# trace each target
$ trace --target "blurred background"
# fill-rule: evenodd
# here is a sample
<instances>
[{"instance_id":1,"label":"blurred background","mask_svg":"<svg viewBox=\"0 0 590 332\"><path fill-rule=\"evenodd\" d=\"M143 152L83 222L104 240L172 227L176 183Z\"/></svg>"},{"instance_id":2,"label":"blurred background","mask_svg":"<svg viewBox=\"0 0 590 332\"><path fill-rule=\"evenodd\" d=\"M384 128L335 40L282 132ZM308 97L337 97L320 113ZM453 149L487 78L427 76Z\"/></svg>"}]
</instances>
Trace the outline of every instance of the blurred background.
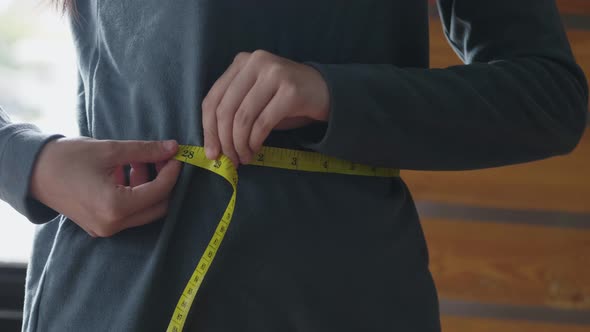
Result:
<instances>
[{"instance_id":1,"label":"blurred background","mask_svg":"<svg viewBox=\"0 0 590 332\"><path fill-rule=\"evenodd\" d=\"M0 0L0 104L15 122L33 122L46 132L73 135L77 133L76 117L74 113L76 98L76 60L67 20L59 15L47 5L47 0ZM28 260L34 228L28 221L0 200L0 262L9 263L23 263Z\"/></svg>"},{"instance_id":2,"label":"blurred background","mask_svg":"<svg viewBox=\"0 0 590 332\"><path fill-rule=\"evenodd\" d=\"M444 331L546 331L575 332L590 331L590 174L590 131L587 131L579 147L570 155L522 165L480 171L458 172L403 172L403 177L410 187L418 205L431 256L431 268L439 293ZM71 137L78 133L75 121L76 63L67 21L40 0L0 0L0 103L15 121L33 122L47 132L59 132ZM30 253L34 226L0 200L0 331L17 331L21 314L24 271ZM576 58L589 77L590 71L590 0L557 0ZM461 63L448 45L442 31L436 8L431 0L431 66L441 68Z\"/></svg>"},{"instance_id":3,"label":"blurred background","mask_svg":"<svg viewBox=\"0 0 590 332\"><path fill-rule=\"evenodd\" d=\"M429 248L431 260L430 266L438 289L444 331L510 332L515 331L579 332L590 331L590 130L587 130L582 142L572 154L532 163L480 171L458 172L403 172L402 176L409 186L417 202ZM590 0L557 0L574 54L588 77L590 73ZM461 63L445 40L435 7L431 7L431 66L441 68Z\"/></svg>"}]
</instances>

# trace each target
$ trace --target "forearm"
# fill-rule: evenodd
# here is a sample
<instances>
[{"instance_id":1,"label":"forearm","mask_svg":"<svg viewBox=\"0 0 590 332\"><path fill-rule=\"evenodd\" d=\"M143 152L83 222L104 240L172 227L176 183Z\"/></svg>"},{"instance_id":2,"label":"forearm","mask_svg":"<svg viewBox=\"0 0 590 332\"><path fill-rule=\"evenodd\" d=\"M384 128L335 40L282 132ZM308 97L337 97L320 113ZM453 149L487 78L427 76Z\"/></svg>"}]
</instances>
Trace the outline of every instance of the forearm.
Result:
<instances>
[{"instance_id":1,"label":"forearm","mask_svg":"<svg viewBox=\"0 0 590 332\"><path fill-rule=\"evenodd\" d=\"M584 81L579 79L581 74L568 72L564 67L550 60L530 57L485 64L475 64L444 69L407 69L386 65L317 65L329 83L332 100L331 116L325 136L307 146L321 152L360 162L409 169L467 169L502 165L533 160L568 152L576 145L585 125L587 92Z\"/></svg>"},{"instance_id":2,"label":"forearm","mask_svg":"<svg viewBox=\"0 0 590 332\"><path fill-rule=\"evenodd\" d=\"M553 0L502 0L483 2L464 0L438 0L445 33L451 45L466 64L444 69L401 68L391 64L313 64L322 73L330 88L331 116L324 136L300 134L309 148L354 161L410 169L467 169L502 165L538 159L571 151L576 145L584 129L587 111L588 89L584 74L576 64L572 54Z\"/></svg>"},{"instance_id":3,"label":"forearm","mask_svg":"<svg viewBox=\"0 0 590 332\"><path fill-rule=\"evenodd\" d=\"M0 108L0 198L8 203L14 208L34 223L42 223L48 221L58 214L30 197L29 192L31 174L38 154L46 143L62 135L47 135L40 132L38 128L30 124L15 124L11 122L7 114Z\"/></svg>"}]
</instances>

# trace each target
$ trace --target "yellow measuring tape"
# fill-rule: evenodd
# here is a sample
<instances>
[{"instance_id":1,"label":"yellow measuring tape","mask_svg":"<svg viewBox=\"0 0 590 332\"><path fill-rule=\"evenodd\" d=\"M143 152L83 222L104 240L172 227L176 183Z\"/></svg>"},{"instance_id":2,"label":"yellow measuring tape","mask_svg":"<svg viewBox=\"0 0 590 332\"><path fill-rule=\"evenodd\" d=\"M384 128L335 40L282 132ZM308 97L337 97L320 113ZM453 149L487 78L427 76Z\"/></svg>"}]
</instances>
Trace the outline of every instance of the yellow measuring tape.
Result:
<instances>
[{"instance_id":1,"label":"yellow measuring tape","mask_svg":"<svg viewBox=\"0 0 590 332\"><path fill-rule=\"evenodd\" d=\"M223 154L218 160L213 161L206 158L204 148L199 146L181 145L175 159L213 172L221 176L229 182L233 189L233 193L222 218L219 222L213 235L204 253L200 259L178 302L166 332L182 332L187 317L196 295L228 229L231 221L235 205L238 181L238 174L229 158ZM399 169L379 168L345 161L318 153L271 147L263 147L249 165L254 165L302 171L332 173L364 176L383 177L399 177Z\"/></svg>"}]
</instances>

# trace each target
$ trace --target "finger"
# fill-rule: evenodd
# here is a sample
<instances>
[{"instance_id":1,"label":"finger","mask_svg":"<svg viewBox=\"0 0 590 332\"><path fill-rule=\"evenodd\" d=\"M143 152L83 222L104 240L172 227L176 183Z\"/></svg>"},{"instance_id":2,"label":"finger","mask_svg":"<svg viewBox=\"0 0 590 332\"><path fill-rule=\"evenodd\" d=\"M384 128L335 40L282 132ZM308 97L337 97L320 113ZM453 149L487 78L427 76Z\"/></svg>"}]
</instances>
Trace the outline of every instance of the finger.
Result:
<instances>
[{"instance_id":1,"label":"finger","mask_svg":"<svg viewBox=\"0 0 590 332\"><path fill-rule=\"evenodd\" d=\"M145 183L149 181L149 172L147 164L143 163L131 163L132 168L130 172L130 181L129 185L132 187L136 187L137 186Z\"/></svg>"},{"instance_id":2,"label":"finger","mask_svg":"<svg viewBox=\"0 0 590 332\"><path fill-rule=\"evenodd\" d=\"M258 79L254 85L244 98L234 118L233 129L233 141L241 163L248 164L254 152L250 148L249 140L253 124L263 110L272 99L277 90L277 86L272 80Z\"/></svg>"},{"instance_id":3,"label":"finger","mask_svg":"<svg viewBox=\"0 0 590 332\"><path fill-rule=\"evenodd\" d=\"M162 161L155 163L156 171L158 173L160 172L162 168L166 165L167 161Z\"/></svg>"},{"instance_id":4,"label":"finger","mask_svg":"<svg viewBox=\"0 0 590 332\"><path fill-rule=\"evenodd\" d=\"M117 212L118 219L123 219L130 215L134 214L165 199L171 192L175 184L181 168L181 163L176 160L170 160L162 169L155 179L151 181L135 187L127 187L117 186L113 204Z\"/></svg>"},{"instance_id":5,"label":"finger","mask_svg":"<svg viewBox=\"0 0 590 332\"><path fill-rule=\"evenodd\" d=\"M140 226L148 224L153 222L165 216L168 210L169 200L168 198L156 204L134 214L126 218L121 224L122 230L126 229Z\"/></svg>"},{"instance_id":6,"label":"finger","mask_svg":"<svg viewBox=\"0 0 590 332\"><path fill-rule=\"evenodd\" d=\"M270 133L275 127L285 116L289 112L287 112L289 105L285 98L281 94L280 89L259 115L253 124L251 133L249 139L249 145L251 150L255 153L260 150L264 142Z\"/></svg>"},{"instance_id":7,"label":"finger","mask_svg":"<svg viewBox=\"0 0 590 332\"><path fill-rule=\"evenodd\" d=\"M207 112L203 111L202 116L203 128L204 142L206 157L211 160L216 160L221 152L221 144L219 140L217 123L217 119L216 115L215 110Z\"/></svg>"},{"instance_id":8,"label":"finger","mask_svg":"<svg viewBox=\"0 0 590 332\"><path fill-rule=\"evenodd\" d=\"M125 172L125 168L122 166L115 166L113 170L113 178L116 184L125 186L126 184L127 186Z\"/></svg>"},{"instance_id":9,"label":"finger","mask_svg":"<svg viewBox=\"0 0 590 332\"><path fill-rule=\"evenodd\" d=\"M212 160L218 158L221 151L221 145L218 136L216 110L224 95L229 85L241 68L242 64L247 56L247 53L236 56L233 62L214 84L204 99L202 105L202 119L204 138L204 144L207 158Z\"/></svg>"},{"instance_id":10,"label":"finger","mask_svg":"<svg viewBox=\"0 0 590 332\"><path fill-rule=\"evenodd\" d=\"M140 162L147 163L165 160L171 158L178 151L178 143L172 139L168 141L102 141L102 144L105 144L105 150L109 162L115 165L119 165L128 164L134 162Z\"/></svg>"},{"instance_id":11,"label":"finger","mask_svg":"<svg viewBox=\"0 0 590 332\"><path fill-rule=\"evenodd\" d=\"M110 237L126 229L141 226L155 221L164 216L168 209L169 200L166 198L164 200L126 217L125 218L102 229L98 225L94 225L96 231L83 229L92 237Z\"/></svg>"},{"instance_id":12,"label":"finger","mask_svg":"<svg viewBox=\"0 0 590 332\"><path fill-rule=\"evenodd\" d=\"M217 123L218 127L219 137L221 144L223 154L229 157L235 167L238 167L239 163L239 159L234 147L233 142L233 136L231 130L233 123L233 117L220 118Z\"/></svg>"},{"instance_id":13,"label":"finger","mask_svg":"<svg viewBox=\"0 0 590 332\"><path fill-rule=\"evenodd\" d=\"M235 147L233 132L234 119L239 107L247 94L254 85L257 79L257 69L252 66L246 66L237 74L228 87L216 111L217 115L218 131L219 137L224 154L230 158L236 167L239 161L239 157Z\"/></svg>"}]
</instances>

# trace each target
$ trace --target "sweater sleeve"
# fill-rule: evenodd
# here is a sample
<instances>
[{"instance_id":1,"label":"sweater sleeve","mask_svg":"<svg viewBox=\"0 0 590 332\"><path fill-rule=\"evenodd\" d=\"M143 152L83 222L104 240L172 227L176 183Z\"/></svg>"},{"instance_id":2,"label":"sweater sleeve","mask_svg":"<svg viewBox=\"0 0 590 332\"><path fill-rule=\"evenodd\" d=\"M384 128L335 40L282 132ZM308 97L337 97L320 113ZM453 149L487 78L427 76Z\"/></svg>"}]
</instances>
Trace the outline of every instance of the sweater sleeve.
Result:
<instances>
[{"instance_id":1,"label":"sweater sleeve","mask_svg":"<svg viewBox=\"0 0 590 332\"><path fill-rule=\"evenodd\" d=\"M29 188L31 175L37 155L44 145L51 140L63 136L59 135L50 135L42 134L36 126L29 124L16 124L11 122L7 114L0 107L0 199L8 203L15 209L26 217L32 222L38 224L46 222L54 218L58 213L36 200L29 196Z\"/></svg>"},{"instance_id":2,"label":"sweater sleeve","mask_svg":"<svg viewBox=\"0 0 590 332\"><path fill-rule=\"evenodd\" d=\"M325 78L331 94L331 112L329 120L323 131L311 130L301 135L305 147L352 161L406 169L453 170L490 167L535 160L569 152L577 145L586 125L588 87L583 73L574 60L554 0L499 0L493 1L439 0L438 5L447 40L466 64L442 69L401 68L390 64L327 64L311 63Z\"/></svg>"}]
</instances>

